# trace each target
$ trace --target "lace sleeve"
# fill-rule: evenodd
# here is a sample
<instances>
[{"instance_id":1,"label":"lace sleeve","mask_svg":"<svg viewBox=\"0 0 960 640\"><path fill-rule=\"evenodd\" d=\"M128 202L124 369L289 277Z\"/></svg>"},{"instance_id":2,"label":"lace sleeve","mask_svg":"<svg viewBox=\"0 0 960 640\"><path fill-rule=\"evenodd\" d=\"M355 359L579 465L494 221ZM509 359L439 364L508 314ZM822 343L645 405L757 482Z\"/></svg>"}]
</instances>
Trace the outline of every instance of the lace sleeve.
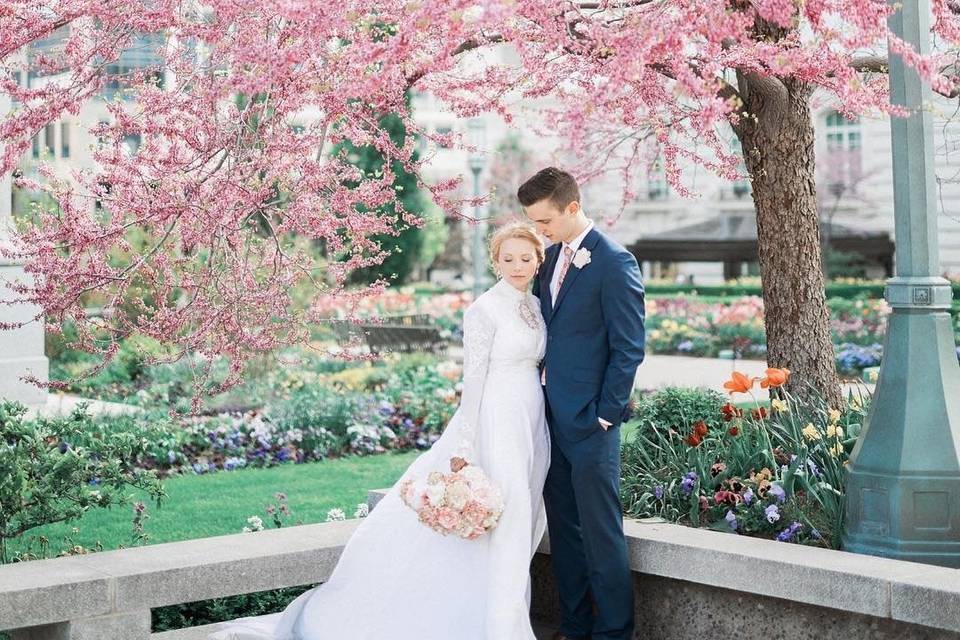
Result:
<instances>
[{"instance_id":1,"label":"lace sleeve","mask_svg":"<svg viewBox=\"0 0 960 640\"><path fill-rule=\"evenodd\" d=\"M460 447L468 452L473 451L482 398L495 331L495 323L479 305L475 304L466 311L464 319L464 352L463 387L460 406L460 410L463 420L463 439Z\"/></svg>"}]
</instances>

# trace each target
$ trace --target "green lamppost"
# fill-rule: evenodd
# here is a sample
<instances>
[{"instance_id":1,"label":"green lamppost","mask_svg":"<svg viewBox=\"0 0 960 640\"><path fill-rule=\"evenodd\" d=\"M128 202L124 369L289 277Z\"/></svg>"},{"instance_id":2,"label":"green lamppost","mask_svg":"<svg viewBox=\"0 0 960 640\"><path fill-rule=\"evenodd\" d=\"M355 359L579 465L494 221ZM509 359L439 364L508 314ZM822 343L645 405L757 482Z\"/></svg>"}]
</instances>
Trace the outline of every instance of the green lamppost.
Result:
<instances>
[{"instance_id":1,"label":"green lamppost","mask_svg":"<svg viewBox=\"0 0 960 640\"><path fill-rule=\"evenodd\" d=\"M848 469L846 529L842 545L851 551L960 568L960 375L949 311L952 297L950 283L939 276L938 236L934 165L933 122L928 108L933 92L899 56L891 53L889 75L892 103L910 110L909 118L891 117L894 186L897 276L887 281L886 298L894 310L889 320L882 364L870 411ZM900 7L890 19L891 29L924 55L930 52L929 0L893 0L892 5Z\"/></svg>"}]
</instances>

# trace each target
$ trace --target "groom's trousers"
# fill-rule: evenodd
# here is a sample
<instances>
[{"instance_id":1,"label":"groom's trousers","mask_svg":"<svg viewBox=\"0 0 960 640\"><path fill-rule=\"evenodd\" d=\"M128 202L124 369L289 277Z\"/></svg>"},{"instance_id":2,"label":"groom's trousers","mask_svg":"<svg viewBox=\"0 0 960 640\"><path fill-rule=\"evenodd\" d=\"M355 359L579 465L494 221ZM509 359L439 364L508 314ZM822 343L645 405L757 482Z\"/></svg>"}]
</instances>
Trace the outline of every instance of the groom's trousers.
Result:
<instances>
[{"instance_id":1,"label":"groom's trousers","mask_svg":"<svg viewBox=\"0 0 960 640\"><path fill-rule=\"evenodd\" d=\"M634 622L634 591L623 527L619 490L620 478L620 427L605 431L600 428L586 439L570 443L557 434L548 407L547 414L551 437L551 462L544 489L553 572L559 593L562 619L560 631L569 638L600 640L628 640L632 637Z\"/></svg>"}]
</instances>

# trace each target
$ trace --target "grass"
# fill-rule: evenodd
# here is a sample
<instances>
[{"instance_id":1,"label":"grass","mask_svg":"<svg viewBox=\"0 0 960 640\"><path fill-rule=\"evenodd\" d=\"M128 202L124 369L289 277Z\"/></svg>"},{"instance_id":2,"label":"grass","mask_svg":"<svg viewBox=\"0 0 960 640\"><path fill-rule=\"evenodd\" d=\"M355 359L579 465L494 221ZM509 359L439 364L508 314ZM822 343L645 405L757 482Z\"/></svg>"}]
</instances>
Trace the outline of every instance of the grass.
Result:
<instances>
[{"instance_id":1,"label":"grass","mask_svg":"<svg viewBox=\"0 0 960 640\"><path fill-rule=\"evenodd\" d=\"M324 522L329 509L342 508L350 518L357 504L366 501L367 490L391 486L415 458L418 451L365 457L351 457L299 465L290 464L264 469L246 469L200 476L188 475L172 478L164 482L167 495L160 508L147 502L147 513L151 516L144 526L151 544L238 533L243 529L249 516L256 515L263 519L265 528L274 526L264 510L278 492L285 492L292 515L288 524ZM49 539L52 553L72 544L94 549L98 541L105 551L132 544L132 508L123 507L90 511L78 521L49 525L35 529L10 545L11 553L23 550L31 537L42 535ZM63 541L66 536L71 540L70 544Z\"/></svg>"},{"instance_id":2,"label":"grass","mask_svg":"<svg viewBox=\"0 0 960 640\"><path fill-rule=\"evenodd\" d=\"M342 508L350 518L358 503L366 502L368 489L390 487L420 452L403 452L364 457L357 456L299 465L290 464L262 469L247 469L203 475L182 475L163 482L167 495L160 508L148 501L145 530L152 544L239 533L252 515L260 516L266 528L274 525L264 509L274 502L275 493L282 492L287 495L287 503L293 514L287 524L324 522L329 509ZM80 520L36 528L9 544L9 553L14 554L31 548L38 552L37 537L42 536L49 540L50 554L75 545L94 550L99 544L105 551L133 544L132 508L125 506L90 511ZM637 427L636 422L627 422L621 430L621 441L626 441ZM143 494L134 494L136 498L146 500Z\"/></svg>"}]
</instances>

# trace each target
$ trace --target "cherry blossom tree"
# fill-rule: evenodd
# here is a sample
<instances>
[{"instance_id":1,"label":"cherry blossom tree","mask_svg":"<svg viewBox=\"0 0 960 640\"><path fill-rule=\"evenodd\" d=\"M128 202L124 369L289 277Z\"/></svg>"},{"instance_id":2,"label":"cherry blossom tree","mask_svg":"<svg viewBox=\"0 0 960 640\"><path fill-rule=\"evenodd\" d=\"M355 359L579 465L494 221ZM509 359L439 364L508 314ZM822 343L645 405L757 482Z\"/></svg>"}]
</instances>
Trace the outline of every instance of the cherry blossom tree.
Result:
<instances>
[{"instance_id":1,"label":"cherry blossom tree","mask_svg":"<svg viewBox=\"0 0 960 640\"><path fill-rule=\"evenodd\" d=\"M880 0L609 0L597 3L532 0L347 0L336 3L284 0L241 3L224 0L8 0L0 10L0 81L17 103L0 125L4 146L0 171L13 171L36 132L94 95L107 81L106 67L141 34L165 34L162 71L167 80L158 87L158 73L143 69L120 78L132 100L110 105L114 120L101 128L96 171L62 177L45 170L36 188L52 194L60 205L21 229L13 249L37 280L19 293L42 306L53 326L69 318L83 326L92 345L95 328L113 338L137 332L187 350L229 355L237 380L247 354L302 339L314 314L292 308L287 292L306 279L338 292L348 272L379 259L369 237L389 232L397 218L415 224L390 188L394 160L419 176L413 150L417 129L402 98L407 88L433 92L464 118L494 111L510 122L517 99L538 103L542 129L561 138L581 160L573 169L585 181L609 171L621 174L627 202L634 172L659 155L675 191L688 194L680 167L691 162L735 179L740 159L728 152L726 126L739 137L756 204L770 365L792 369L792 392L816 389L835 405L841 401L829 333L818 239L811 102L815 94L846 114L881 112L905 115L887 105L886 52L901 55L943 94L956 95L946 54L923 59L890 32L885 21L893 8ZM105 296L107 307L150 291L151 304L95 327L84 317L80 300L94 290ZM387 161L381 175L360 175L344 158L324 152L343 142L376 148ZM935 36L948 45L960 41L953 0L934 0ZM375 126L386 112L402 118L409 136L398 145ZM24 53L30 44L65 28L69 38L55 54ZM310 264L299 242L320 238L332 251L326 265ZM420 185L453 214L459 205L448 197L454 182ZM23 89L13 78L27 67L46 75L45 82ZM485 52L495 46L513 46L520 64L498 62ZM138 132L144 141L138 154L124 153L120 140ZM132 247L125 237L133 227L146 232L147 242ZM302 132L291 127L313 113Z\"/></svg>"}]
</instances>

